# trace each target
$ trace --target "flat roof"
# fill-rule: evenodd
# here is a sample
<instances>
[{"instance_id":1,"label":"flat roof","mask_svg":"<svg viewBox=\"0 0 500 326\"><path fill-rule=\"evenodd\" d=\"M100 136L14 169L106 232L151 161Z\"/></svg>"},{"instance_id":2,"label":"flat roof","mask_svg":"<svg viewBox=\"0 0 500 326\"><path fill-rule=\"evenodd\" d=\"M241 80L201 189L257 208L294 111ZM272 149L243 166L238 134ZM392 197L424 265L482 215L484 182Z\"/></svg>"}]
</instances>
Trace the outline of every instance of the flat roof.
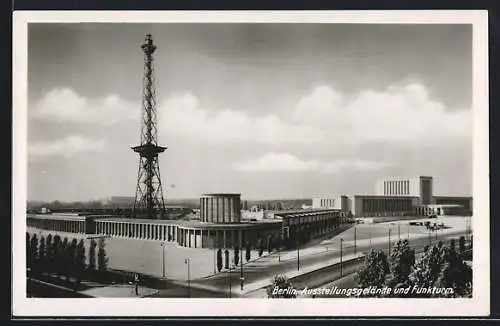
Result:
<instances>
[{"instance_id":1,"label":"flat roof","mask_svg":"<svg viewBox=\"0 0 500 326\"><path fill-rule=\"evenodd\" d=\"M206 193L201 195L202 197L206 196L213 197L219 197L217 196L226 197L240 197L241 195L241 193Z\"/></svg>"},{"instance_id":2,"label":"flat roof","mask_svg":"<svg viewBox=\"0 0 500 326\"><path fill-rule=\"evenodd\" d=\"M283 222L278 219L266 219L254 221L247 221L240 223L220 223L202 222L198 220L168 220L146 219L125 218L115 217L110 218L100 219L100 221L114 222L133 223L153 224L164 225L175 225L181 227L197 227L218 228L222 229L226 228L243 227L248 227L264 225L275 224L279 224Z\"/></svg>"},{"instance_id":3,"label":"flat roof","mask_svg":"<svg viewBox=\"0 0 500 326\"><path fill-rule=\"evenodd\" d=\"M427 207L436 208L463 208L463 205L453 204L429 204L431 205L427 205Z\"/></svg>"},{"instance_id":4,"label":"flat roof","mask_svg":"<svg viewBox=\"0 0 500 326\"><path fill-rule=\"evenodd\" d=\"M26 214L27 218L43 219L52 220L63 220L84 221L91 218L100 217L107 218L105 217L109 217L112 215L100 215L102 216L96 215L72 215L52 214Z\"/></svg>"},{"instance_id":5,"label":"flat roof","mask_svg":"<svg viewBox=\"0 0 500 326\"><path fill-rule=\"evenodd\" d=\"M338 209L325 208L323 209L311 209L293 210L287 211L275 212L274 215L283 216L305 216L318 215L327 212L339 212L342 210Z\"/></svg>"},{"instance_id":6,"label":"flat roof","mask_svg":"<svg viewBox=\"0 0 500 326\"><path fill-rule=\"evenodd\" d=\"M408 199L419 198L418 196L402 195L398 196L390 195L353 195L353 197L375 199Z\"/></svg>"},{"instance_id":7,"label":"flat roof","mask_svg":"<svg viewBox=\"0 0 500 326\"><path fill-rule=\"evenodd\" d=\"M442 196L438 195L437 197L435 194L434 199L464 199L471 200L474 198L471 196Z\"/></svg>"}]
</instances>

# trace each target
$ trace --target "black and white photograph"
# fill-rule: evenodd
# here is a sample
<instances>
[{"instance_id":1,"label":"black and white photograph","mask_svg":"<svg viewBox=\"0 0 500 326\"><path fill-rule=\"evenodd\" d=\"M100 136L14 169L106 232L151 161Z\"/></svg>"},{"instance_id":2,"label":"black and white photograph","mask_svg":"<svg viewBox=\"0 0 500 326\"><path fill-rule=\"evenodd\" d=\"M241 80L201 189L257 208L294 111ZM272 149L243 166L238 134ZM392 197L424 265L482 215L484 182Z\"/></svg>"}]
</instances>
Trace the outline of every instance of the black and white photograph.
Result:
<instances>
[{"instance_id":1,"label":"black and white photograph","mask_svg":"<svg viewBox=\"0 0 500 326\"><path fill-rule=\"evenodd\" d=\"M172 314L213 316L218 315L484 315L489 313L489 217L487 59L487 15L481 11L446 12L385 13L208 13L87 13L25 12L14 17L14 168L14 294L20 312L45 315L81 314L166 316ZM82 300L80 305L64 305L68 298ZM62 312L49 299L60 299Z\"/></svg>"}]
</instances>

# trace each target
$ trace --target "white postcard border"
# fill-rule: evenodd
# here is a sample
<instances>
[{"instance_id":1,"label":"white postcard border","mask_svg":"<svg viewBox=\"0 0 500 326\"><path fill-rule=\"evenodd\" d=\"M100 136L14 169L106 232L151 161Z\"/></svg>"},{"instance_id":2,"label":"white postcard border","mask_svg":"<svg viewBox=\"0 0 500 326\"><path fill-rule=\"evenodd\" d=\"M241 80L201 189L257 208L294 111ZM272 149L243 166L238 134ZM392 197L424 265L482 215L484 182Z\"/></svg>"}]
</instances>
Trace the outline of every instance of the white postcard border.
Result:
<instances>
[{"instance_id":1,"label":"white postcard border","mask_svg":"<svg viewBox=\"0 0 500 326\"><path fill-rule=\"evenodd\" d=\"M153 316L159 317L176 316L204 316L208 317L223 316L484 316L489 314L490 304L489 158L488 87L488 36L487 11L474 10L468 11L444 11L290 11L284 12L244 11L176 11L22 11L14 12L13 25L13 177L12 260L13 265L12 293L13 297L12 314L16 316ZM60 23L90 22L95 23L216 23L355 23L372 24L376 23L407 24L473 24L473 181L474 217L472 221L474 233L473 299L298 299L294 300L282 299L140 299L117 298L87 299L66 299L26 298L25 253L27 165L27 27L29 22Z\"/></svg>"}]
</instances>

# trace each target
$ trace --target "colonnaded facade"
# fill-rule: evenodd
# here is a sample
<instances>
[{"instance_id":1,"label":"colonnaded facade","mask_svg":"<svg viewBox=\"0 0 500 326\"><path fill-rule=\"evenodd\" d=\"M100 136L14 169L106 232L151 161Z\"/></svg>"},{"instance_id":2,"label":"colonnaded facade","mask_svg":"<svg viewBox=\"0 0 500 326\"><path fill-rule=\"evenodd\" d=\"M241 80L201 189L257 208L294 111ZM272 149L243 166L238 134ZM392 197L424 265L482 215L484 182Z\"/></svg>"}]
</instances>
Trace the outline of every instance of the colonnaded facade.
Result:
<instances>
[{"instance_id":1,"label":"colonnaded facade","mask_svg":"<svg viewBox=\"0 0 500 326\"><path fill-rule=\"evenodd\" d=\"M299 210L276 212L272 219L265 219L256 221L242 220L240 210L235 209L240 203L240 194L209 194L201 197L201 209L200 220L167 220L124 218L108 215L86 215L82 213L34 214L27 214L27 226L58 231L147 240L173 242L183 247L198 248L232 248L238 245L248 244L252 247L256 248L260 240L284 238L294 241L302 231L312 236L319 236L333 232L339 228L344 222L344 213L335 209Z\"/></svg>"}]
</instances>

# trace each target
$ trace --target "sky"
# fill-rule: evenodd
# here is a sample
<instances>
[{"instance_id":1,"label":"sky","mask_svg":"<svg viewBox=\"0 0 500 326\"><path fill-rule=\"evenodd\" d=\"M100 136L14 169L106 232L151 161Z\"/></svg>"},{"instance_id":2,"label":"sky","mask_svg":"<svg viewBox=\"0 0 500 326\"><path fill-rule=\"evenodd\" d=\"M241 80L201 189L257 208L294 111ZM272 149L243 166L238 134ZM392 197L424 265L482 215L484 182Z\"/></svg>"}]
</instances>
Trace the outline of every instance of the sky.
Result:
<instances>
[{"instance_id":1,"label":"sky","mask_svg":"<svg viewBox=\"0 0 500 326\"><path fill-rule=\"evenodd\" d=\"M151 33L158 48L154 58L160 145L169 147L159 158L165 199L194 198L206 192L238 192L245 199L307 198L328 195L373 193L376 181L384 177L426 175L434 176L434 193L440 195L471 195L472 188L472 25L280 24L29 24L28 35L28 200L82 201L118 195L134 196L139 158L129 147L139 144L142 102L143 54L140 47L146 33Z\"/></svg>"}]
</instances>

